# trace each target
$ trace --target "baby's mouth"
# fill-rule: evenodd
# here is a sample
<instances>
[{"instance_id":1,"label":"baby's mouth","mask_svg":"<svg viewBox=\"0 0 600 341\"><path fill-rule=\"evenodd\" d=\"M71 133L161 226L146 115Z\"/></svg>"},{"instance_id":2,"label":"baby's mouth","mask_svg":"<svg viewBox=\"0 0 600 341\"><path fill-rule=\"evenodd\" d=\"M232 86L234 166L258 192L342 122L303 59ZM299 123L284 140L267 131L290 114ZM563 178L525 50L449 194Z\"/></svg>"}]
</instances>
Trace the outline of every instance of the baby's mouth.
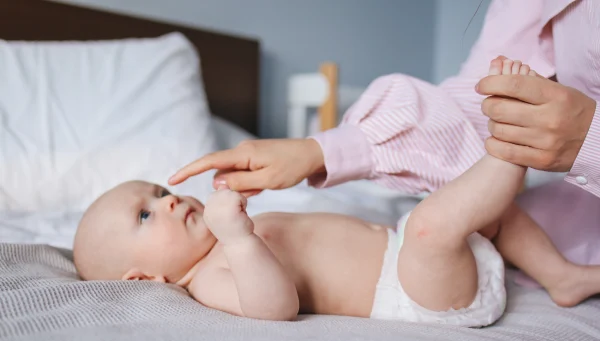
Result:
<instances>
[{"instance_id":1,"label":"baby's mouth","mask_svg":"<svg viewBox=\"0 0 600 341\"><path fill-rule=\"evenodd\" d=\"M188 208L185 215L184 222L187 223L188 221L188 219L193 218L193 214L191 214L195 211L194 210L192 207Z\"/></svg>"}]
</instances>

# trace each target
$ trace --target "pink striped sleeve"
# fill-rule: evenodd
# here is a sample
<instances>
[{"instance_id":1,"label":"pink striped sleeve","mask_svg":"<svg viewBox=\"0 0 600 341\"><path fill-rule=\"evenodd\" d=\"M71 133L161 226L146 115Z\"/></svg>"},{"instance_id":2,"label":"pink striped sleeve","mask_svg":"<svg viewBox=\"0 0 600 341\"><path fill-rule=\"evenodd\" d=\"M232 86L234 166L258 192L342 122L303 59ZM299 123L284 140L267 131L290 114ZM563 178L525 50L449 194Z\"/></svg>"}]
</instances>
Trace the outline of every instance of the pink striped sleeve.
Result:
<instances>
[{"instance_id":1,"label":"pink striped sleeve","mask_svg":"<svg viewBox=\"0 0 600 341\"><path fill-rule=\"evenodd\" d=\"M570 171L566 176L565 180L599 197L600 197L600 103L597 101L595 114L585 140L575 161Z\"/></svg>"},{"instance_id":2,"label":"pink striped sleeve","mask_svg":"<svg viewBox=\"0 0 600 341\"><path fill-rule=\"evenodd\" d=\"M553 66L543 58L544 53L538 43L543 0L494 0L489 8L481 34L459 74L436 86L405 75L397 74L381 77L374 81L356 103L348 110L340 127L312 136L321 146L325 157L326 173L309 178L309 184L316 187L329 187L348 181L362 179L372 179L388 187L411 193L434 191L460 174L473 164L484 154L483 139L488 136L486 117L481 114L480 106L483 98L474 91L475 84L488 73L490 60L501 54L530 63L537 72L543 75L551 75L554 71Z\"/></svg>"},{"instance_id":3,"label":"pink striped sleeve","mask_svg":"<svg viewBox=\"0 0 600 341\"><path fill-rule=\"evenodd\" d=\"M366 178L373 179L389 187L412 193L435 190L463 172L481 157L485 151L477 132L451 98L438 87L408 76L397 74L379 78L373 82L361 97L347 112L340 127L312 136L321 146L325 155L326 174L309 178L310 185L318 187L328 187L348 181Z\"/></svg>"}]
</instances>

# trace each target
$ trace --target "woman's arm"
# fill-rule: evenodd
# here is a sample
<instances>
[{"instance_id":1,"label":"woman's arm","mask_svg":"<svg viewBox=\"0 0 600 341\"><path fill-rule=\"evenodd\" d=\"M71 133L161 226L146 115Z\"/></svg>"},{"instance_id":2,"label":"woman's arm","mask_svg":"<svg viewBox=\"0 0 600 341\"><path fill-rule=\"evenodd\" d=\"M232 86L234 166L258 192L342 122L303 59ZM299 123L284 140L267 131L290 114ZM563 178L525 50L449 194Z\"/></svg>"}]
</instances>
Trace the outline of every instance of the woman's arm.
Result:
<instances>
[{"instance_id":1,"label":"woman's arm","mask_svg":"<svg viewBox=\"0 0 600 341\"><path fill-rule=\"evenodd\" d=\"M215 187L221 182L227 183L232 189L251 195L266 189L280 189L294 186L308 176L310 186L326 187L352 180L372 179L387 186L411 193L433 191L462 173L480 159L485 152L483 139L489 136L486 117L481 114L481 104L484 97L474 91L475 84L488 73L490 61L500 54L522 59L540 74L547 76L554 72L553 67L542 58L541 48L538 43L543 0L494 0L490 6L482 32L458 75L447 80L438 86L401 74L393 74L376 79L346 113L339 127L318 134L307 140L267 140L249 141L233 149L207 155L181 169L169 180L172 186L192 176L212 169L218 169Z\"/></svg>"},{"instance_id":2,"label":"woman's arm","mask_svg":"<svg viewBox=\"0 0 600 341\"><path fill-rule=\"evenodd\" d=\"M565 180L593 194L600 198L600 102L597 101L593 119L582 146Z\"/></svg>"},{"instance_id":3,"label":"woman's arm","mask_svg":"<svg viewBox=\"0 0 600 341\"><path fill-rule=\"evenodd\" d=\"M361 97L347 112L341 125L334 129L318 134L313 137L320 145L323 151L326 172L309 177L309 182L312 186L321 187L333 186L347 181L367 178L410 193L433 191L462 173L483 156L485 152L483 144L476 131L465 115L452 99L441 89L418 79L403 75L397 74L378 78L373 82Z\"/></svg>"},{"instance_id":4,"label":"woman's arm","mask_svg":"<svg viewBox=\"0 0 600 341\"><path fill-rule=\"evenodd\" d=\"M487 127L488 118L481 114L481 103L485 97L475 92L474 88L478 81L488 73L490 61L502 53L527 63L540 74L548 76L554 73L554 67L545 60L538 42L543 2L538 0L524 2L519 0L496 0L490 5L482 31L467 60L462 66L459 74L448 79L438 86L401 74L388 75L375 80L360 98L345 114L342 124L337 128L318 134L313 137L321 146L326 171L309 177L309 183L316 187L328 187L348 181L367 178L410 193L433 191L462 173L480 159L485 152L482 140L490 136Z\"/></svg>"}]
</instances>

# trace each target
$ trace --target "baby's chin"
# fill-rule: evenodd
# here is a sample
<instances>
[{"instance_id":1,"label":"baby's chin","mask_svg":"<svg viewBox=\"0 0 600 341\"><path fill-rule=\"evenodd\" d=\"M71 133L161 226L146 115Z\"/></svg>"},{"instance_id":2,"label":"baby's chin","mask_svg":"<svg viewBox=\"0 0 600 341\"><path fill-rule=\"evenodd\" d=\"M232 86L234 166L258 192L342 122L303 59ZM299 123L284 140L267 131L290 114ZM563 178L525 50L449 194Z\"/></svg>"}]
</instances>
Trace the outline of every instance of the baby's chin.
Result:
<instances>
[{"instance_id":1,"label":"baby's chin","mask_svg":"<svg viewBox=\"0 0 600 341\"><path fill-rule=\"evenodd\" d=\"M203 216L202 212L195 211L191 213L191 217L185 222L189 230L190 236L192 238L195 240L194 244L196 244L199 249L209 249L213 247L216 242L216 237L212 233L203 220Z\"/></svg>"}]
</instances>

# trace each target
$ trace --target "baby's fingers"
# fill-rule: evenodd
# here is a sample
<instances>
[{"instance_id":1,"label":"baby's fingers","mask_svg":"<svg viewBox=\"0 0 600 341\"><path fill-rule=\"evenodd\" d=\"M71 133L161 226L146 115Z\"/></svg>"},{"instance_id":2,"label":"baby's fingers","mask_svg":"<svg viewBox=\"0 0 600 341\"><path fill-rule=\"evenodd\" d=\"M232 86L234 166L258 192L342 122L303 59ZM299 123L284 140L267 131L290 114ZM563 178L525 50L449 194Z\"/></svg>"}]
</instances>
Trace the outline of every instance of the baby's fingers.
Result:
<instances>
[{"instance_id":1,"label":"baby's fingers","mask_svg":"<svg viewBox=\"0 0 600 341\"><path fill-rule=\"evenodd\" d=\"M241 208L242 212L245 212L247 207L247 198L245 196L241 195L240 196L240 200Z\"/></svg>"}]
</instances>

